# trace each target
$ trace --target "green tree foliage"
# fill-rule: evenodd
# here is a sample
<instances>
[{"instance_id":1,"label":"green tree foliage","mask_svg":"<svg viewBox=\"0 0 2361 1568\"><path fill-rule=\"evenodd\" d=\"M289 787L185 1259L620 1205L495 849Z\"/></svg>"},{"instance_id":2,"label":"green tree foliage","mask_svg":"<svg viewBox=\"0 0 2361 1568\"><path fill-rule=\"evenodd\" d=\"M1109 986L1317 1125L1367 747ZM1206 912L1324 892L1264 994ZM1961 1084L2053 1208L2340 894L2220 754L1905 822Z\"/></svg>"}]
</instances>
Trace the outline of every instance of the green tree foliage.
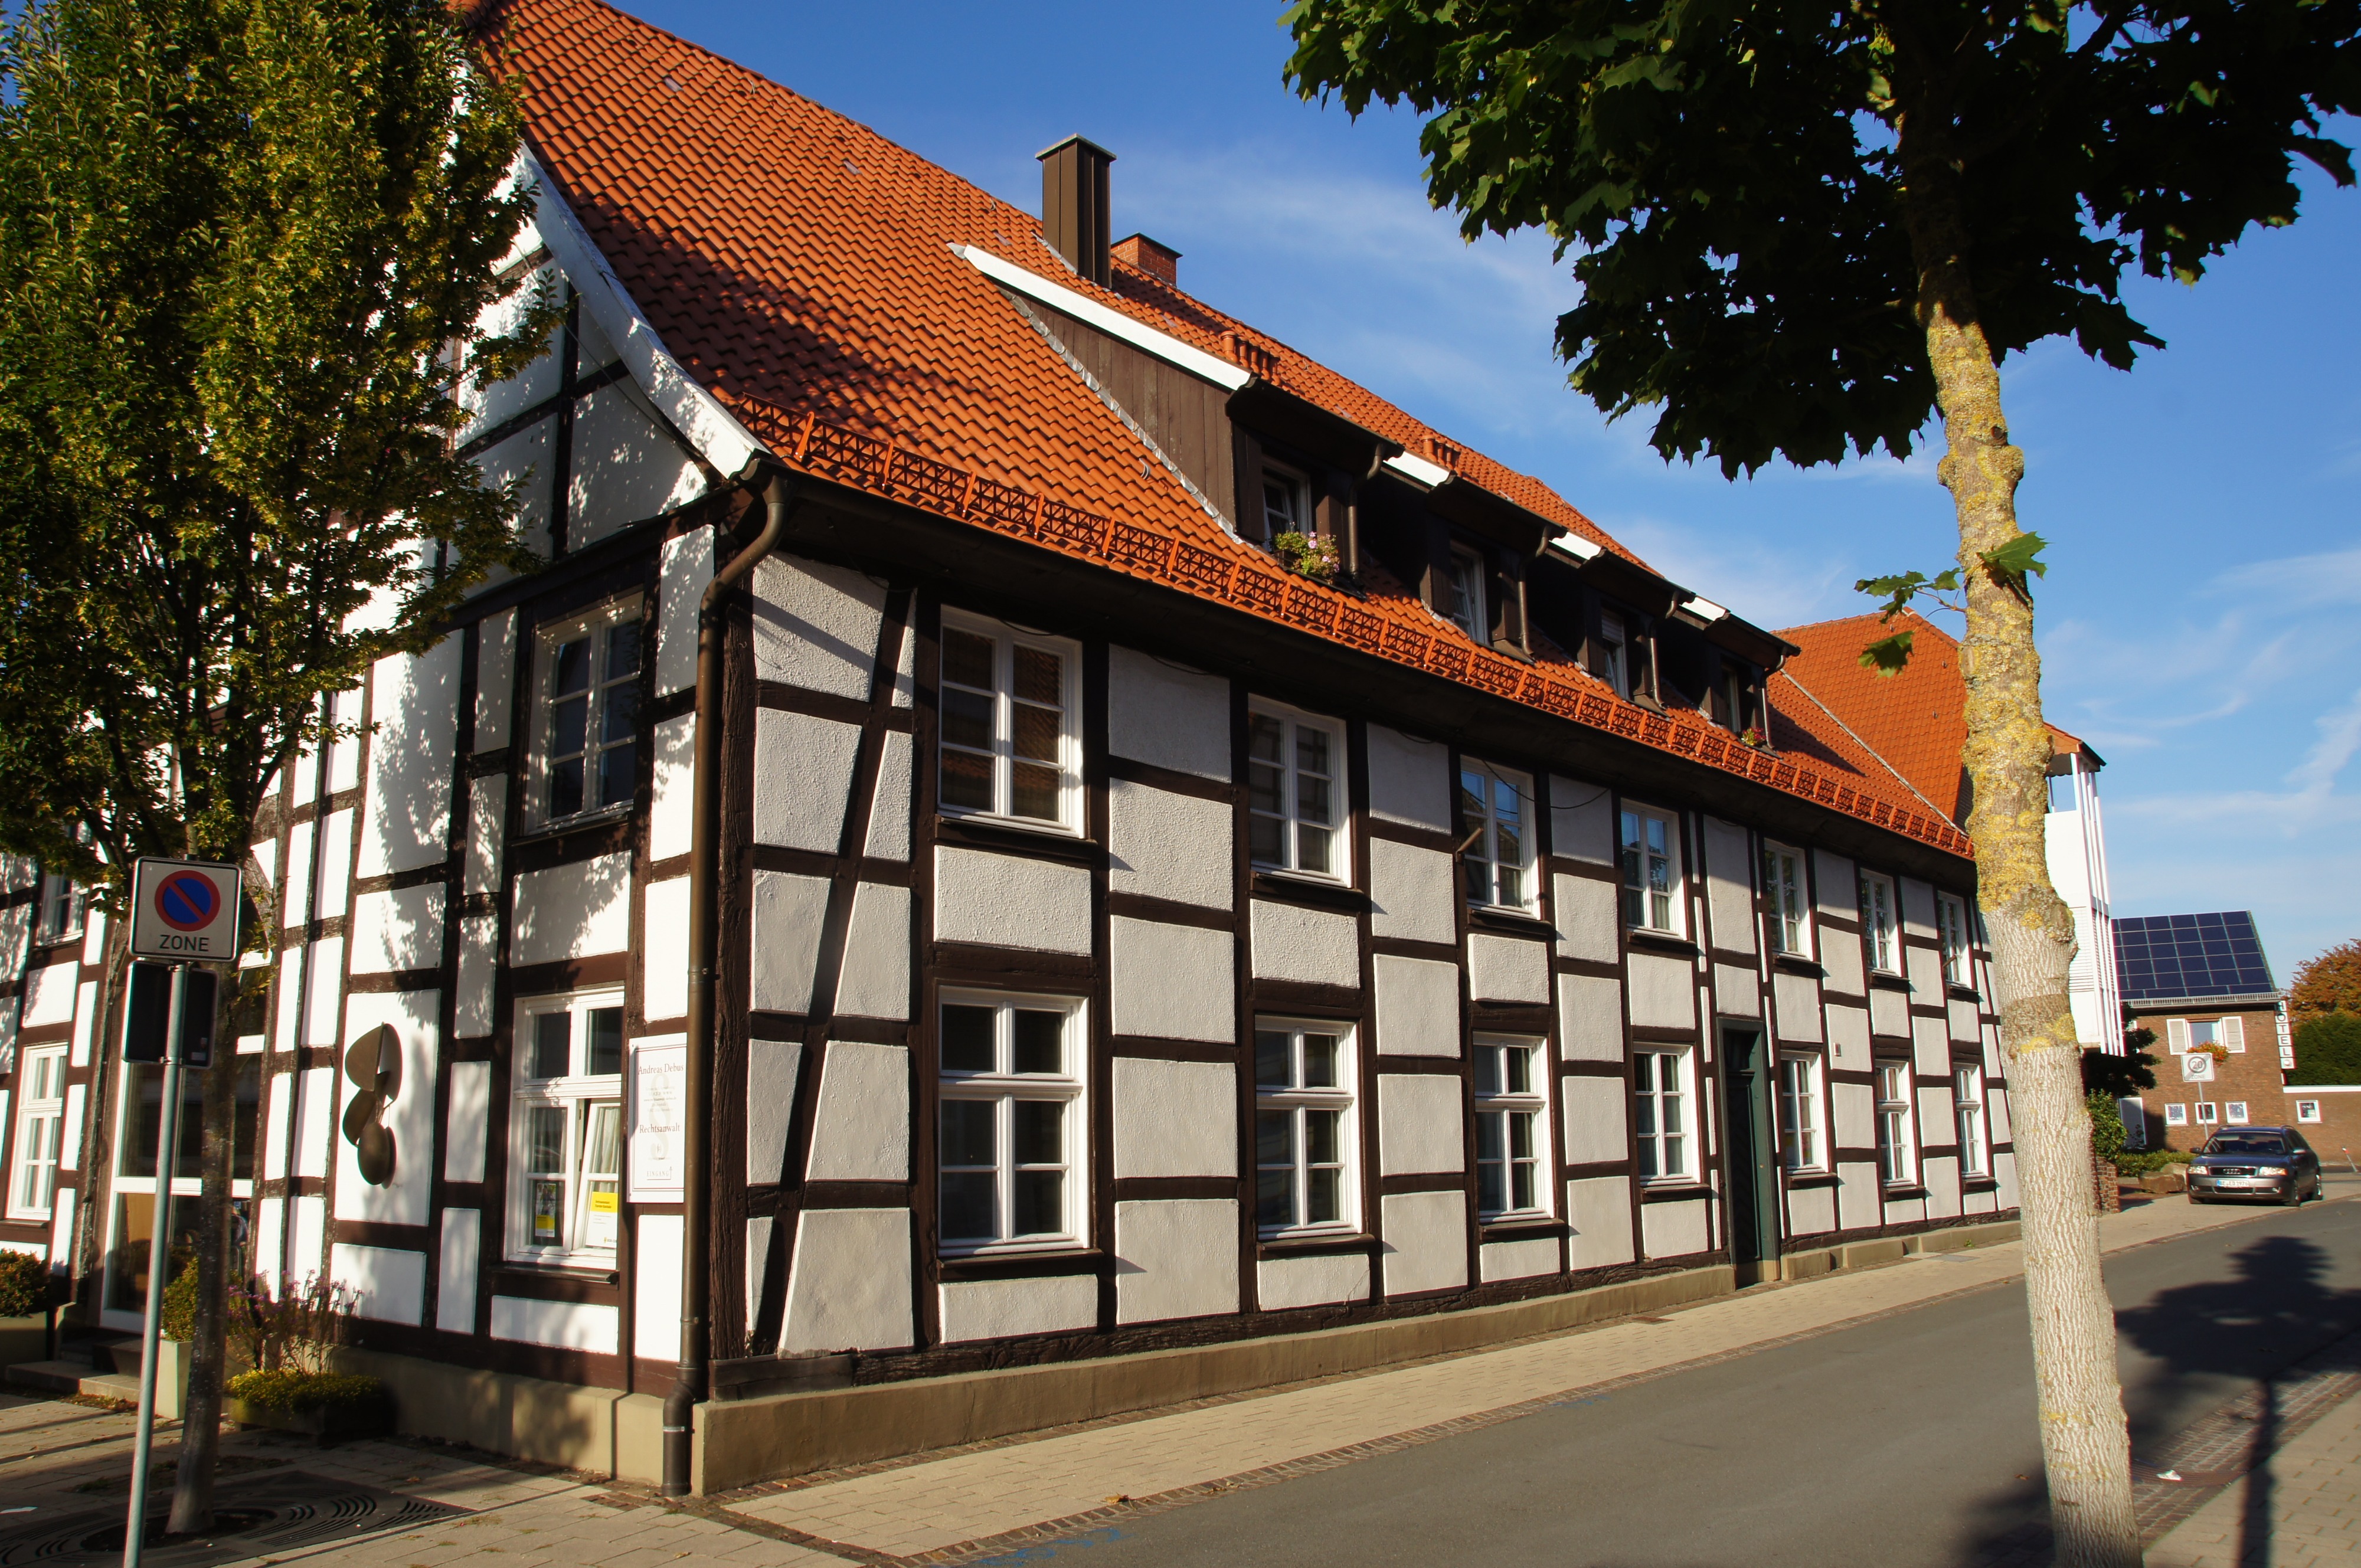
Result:
<instances>
[{"instance_id":1,"label":"green tree foliage","mask_svg":"<svg viewBox=\"0 0 2361 1568\"><path fill-rule=\"evenodd\" d=\"M2294 1029L2293 1041L2296 1065L2289 1079L2291 1082L2302 1085L2361 1084L2361 1014L2339 1012L2317 1014Z\"/></svg>"},{"instance_id":2,"label":"green tree foliage","mask_svg":"<svg viewBox=\"0 0 2361 1568\"><path fill-rule=\"evenodd\" d=\"M2143 1030L2127 1042L2126 1053L2119 1055L2092 1047L2082 1052L2083 1084L2087 1091L2114 1100L2136 1097L2140 1091L2156 1088L2154 1068L2157 1058L2143 1048L2154 1042L2153 1032Z\"/></svg>"},{"instance_id":3,"label":"green tree foliage","mask_svg":"<svg viewBox=\"0 0 2361 1568\"><path fill-rule=\"evenodd\" d=\"M2102 1091L2094 1091L2086 1096L2086 1109L2092 1126L2091 1138L2092 1152L2101 1157L2111 1160L2124 1152L2129 1137L2116 1099Z\"/></svg>"}]
</instances>

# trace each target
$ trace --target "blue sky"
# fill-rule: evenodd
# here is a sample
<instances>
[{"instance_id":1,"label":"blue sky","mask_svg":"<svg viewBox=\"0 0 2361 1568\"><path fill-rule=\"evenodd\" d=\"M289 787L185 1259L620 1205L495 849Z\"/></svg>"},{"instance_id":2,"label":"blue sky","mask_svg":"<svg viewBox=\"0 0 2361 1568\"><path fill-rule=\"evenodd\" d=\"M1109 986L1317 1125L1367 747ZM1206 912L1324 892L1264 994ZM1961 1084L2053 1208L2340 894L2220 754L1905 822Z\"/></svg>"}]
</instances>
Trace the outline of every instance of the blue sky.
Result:
<instances>
[{"instance_id":1,"label":"blue sky","mask_svg":"<svg viewBox=\"0 0 2361 1568\"><path fill-rule=\"evenodd\" d=\"M1170 9L1096 5L749 5L715 0L631 0L626 8L821 102L1029 211L1038 208L1038 149L1077 131L1115 150L1114 232L1142 230L1182 251L1182 285L1359 380L1449 433L1546 481L1674 578L1771 627L1858 612L1858 576L1947 565L1957 543L1931 454L1725 482L1717 468L1668 466L1647 447L1641 421L1612 426L1565 385L1550 350L1552 324L1576 291L1537 236L1467 246L1422 193L1414 118L1306 105L1279 84L1287 40L1264 4ZM2108 760L2101 783L2118 915L2252 908L2282 984L2301 959L2361 927L2361 197L2314 177L2301 223L2252 239L2196 288L2140 281L2129 300L2169 348L2119 374L2052 343L2004 367L2004 399L2028 464L2020 515L2052 542L2039 599L2048 711Z\"/></svg>"}]
</instances>

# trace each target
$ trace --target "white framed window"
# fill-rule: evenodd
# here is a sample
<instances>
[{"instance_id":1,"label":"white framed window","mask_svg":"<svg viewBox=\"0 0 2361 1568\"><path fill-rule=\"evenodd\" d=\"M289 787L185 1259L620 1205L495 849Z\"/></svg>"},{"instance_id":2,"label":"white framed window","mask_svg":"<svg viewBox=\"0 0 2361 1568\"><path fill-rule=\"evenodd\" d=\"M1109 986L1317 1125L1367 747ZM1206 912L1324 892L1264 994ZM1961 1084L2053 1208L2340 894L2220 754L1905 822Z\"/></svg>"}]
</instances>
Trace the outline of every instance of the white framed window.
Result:
<instances>
[{"instance_id":1,"label":"white framed window","mask_svg":"<svg viewBox=\"0 0 2361 1568\"><path fill-rule=\"evenodd\" d=\"M40 880L35 941L41 943L61 942L80 937L83 931L87 900L86 892L69 877L59 873L44 873Z\"/></svg>"},{"instance_id":2,"label":"white framed window","mask_svg":"<svg viewBox=\"0 0 2361 1568\"><path fill-rule=\"evenodd\" d=\"M2164 1121L2168 1126L2186 1126L2190 1122L2189 1106L2185 1103L2173 1103L2164 1106Z\"/></svg>"},{"instance_id":3,"label":"white framed window","mask_svg":"<svg viewBox=\"0 0 2361 1568\"><path fill-rule=\"evenodd\" d=\"M1769 934L1772 951L1803 958L1810 957L1810 927L1803 857L1799 850L1767 841L1763 848L1763 887L1769 908Z\"/></svg>"},{"instance_id":4,"label":"white framed window","mask_svg":"<svg viewBox=\"0 0 2361 1568\"><path fill-rule=\"evenodd\" d=\"M1992 1174L1982 1068L1969 1063L1954 1066L1952 1077L1953 1100L1960 1172L1964 1178L1984 1178Z\"/></svg>"},{"instance_id":5,"label":"white framed window","mask_svg":"<svg viewBox=\"0 0 2361 1568\"><path fill-rule=\"evenodd\" d=\"M1257 701L1248 716L1249 848L1255 865L1343 882L1349 880L1347 840L1344 828L1346 795L1345 733L1340 723Z\"/></svg>"},{"instance_id":6,"label":"white framed window","mask_svg":"<svg viewBox=\"0 0 2361 1568\"><path fill-rule=\"evenodd\" d=\"M945 610L940 646L939 802L945 814L993 817L1079 833L1082 822L1079 646L1070 641L1030 634L984 619Z\"/></svg>"},{"instance_id":7,"label":"white framed window","mask_svg":"<svg viewBox=\"0 0 2361 1568\"><path fill-rule=\"evenodd\" d=\"M1489 646L1489 624L1485 589L1485 570L1481 558L1472 551L1455 548L1451 551L1448 572L1444 581L1443 603L1438 607L1446 619L1457 626L1480 646Z\"/></svg>"},{"instance_id":8,"label":"white framed window","mask_svg":"<svg viewBox=\"0 0 2361 1568\"><path fill-rule=\"evenodd\" d=\"M520 1003L512 1052L508 1255L515 1259L556 1263L612 1260L621 1223L622 1085L624 1003L620 991L533 997Z\"/></svg>"},{"instance_id":9,"label":"white framed window","mask_svg":"<svg viewBox=\"0 0 2361 1568\"><path fill-rule=\"evenodd\" d=\"M1629 642L1625 623L1620 613L1609 610L1602 612L1595 672L1615 690L1618 696L1628 698L1631 696Z\"/></svg>"},{"instance_id":10,"label":"white framed window","mask_svg":"<svg viewBox=\"0 0 2361 1568\"><path fill-rule=\"evenodd\" d=\"M45 1220L50 1217L63 1136L67 1047L60 1046L20 1048L18 1063L18 1105L14 1147L16 1156L8 1187L7 1213L11 1218Z\"/></svg>"},{"instance_id":11,"label":"white framed window","mask_svg":"<svg viewBox=\"0 0 2361 1568\"><path fill-rule=\"evenodd\" d=\"M1466 897L1473 904L1524 910L1533 907L1532 842L1529 826L1532 784L1528 776L1470 759L1464 760L1460 776L1460 803L1463 825L1470 839L1462 855Z\"/></svg>"},{"instance_id":12,"label":"white framed window","mask_svg":"<svg viewBox=\"0 0 2361 1568\"><path fill-rule=\"evenodd\" d=\"M1266 463L1261 473L1266 541L1276 541L1282 533L1294 532L1311 536L1312 526L1308 483L1303 476L1279 466Z\"/></svg>"},{"instance_id":13,"label":"white framed window","mask_svg":"<svg viewBox=\"0 0 2361 1568\"><path fill-rule=\"evenodd\" d=\"M1883 1061L1877 1064L1875 1113L1877 1143L1882 1181L1888 1187L1916 1186L1916 1146L1910 1067L1906 1062Z\"/></svg>"},{"instance_id":14,"label":"white framed window","mask_svg":"<svg viewBox=\"0 0 2361 1568\"><path fill-rule=\"evenodd\" d=\"M1858 892L1862 937L1870 969L1882 973L1898 973L1900 961L1895 891L1892 879L1878 873L1863 872L1859 874Z\"/></svg>"},{"instance_id":15,"label":"white framed window","mask_svg":"<svg viewBox=\"0 0 2361 1568\"><path fill-rule=\"evenodd\" d=\"M1686 1183L1696 1180L1690 1053L1686 1050L1648 1049L1633 1056L1634 1124L1637 1137L1638 1173L1644 1182Z\"/></svg>"},{"instance_id":16,"label":"white framed window","mask_svg":"<svg viewBox=\"0 0 2361 1568\"><path fill-rule=\"evenodd\" d=\"M1542 1217L1551 1212L1548 1138L1547 1059L1541 1042L1526 1038L1478 1036L1475 1041L1474 1104L1477 1130L1478 1212L1483 1219Z\"/></svg>"},{"instance_id":17,"label":"white framed window","mask_svg":"<svg viewBox=\"0 0 2361 1568\"><path fill-rule=\"evenodd\" d=\"M620 600L540 630L534 704L534 746L531 764L531 818L539 827L628 807L636 792L641 672L643 658L642 605L634 598Z\"/></svg>"},{"instance_id":18,"label":"white framed window","mask_svg":"<svg viewBox=\"0 0 2361 1568\"><path fill-rule=\"evenodd\" d=\"M1790 1171L1813 1172L1828 1169L1820 1059L1816 1054L1800 1053L1783 1055L1778 1061L1777 1087L1780 1153L1784 1168Z\"/></svg>"},{"instance_id":19,"label":"white framed window","mask_svg":"<svg viewBox=\"0 0 2361 1568\"><path fill-rule=\"evenodd\" d=\"M1683 931L1680 888L1679 817L1648 807L1627 805L1620 813L1620 841L1623 882L1623 917L1627 927L1674 934Z\"/></svg>"},{"instance_id":20,"label":"white framed window","mask_svg":"<svg viewBox=\"0 0 2361 1568\"><path fill-rule=\"evenodd\" d=\"M2228 1124L2236 1125L2246 1124L2249 1120L2247 1102L2228 1102L2224 1104L2224 1122Z\"/></svg>"},{"instance_id":21,"label":"white framed window","mask_svg":"<svg viewBox=\"0 0 2361 1568\"><path fill-rule=\"evenodd\" d=\"M962 991L944 992L939 1008L940 1054L938 1168L938 1227L942 1253L953 1255L1077 1245L1087 1242L1087 1146L1082 1003L1077 998Z\"/></svg>"},{"instance_id":22,"label":"white framed window","mask_svg":"<svg viewBox=\"0 0 2361 1568\"><path fill-rule=\"evenodd\" d=\"M1943 977L1947 984L1965 988L1972 985L1972 960L1966 905L1960 898L1938 893L1935 899Z\"/></svg>"},{"instance_id":23,"label":"white framed window","mask_svg":"<svg viewBox=\"0 0 2361 1568\"><path fill-rule=\"evenodd\" d=\"M1335 1023L1263 1018L1256 1025L1257 1224L1263 1236L1325 1231L1350 1232L1358 1225L1356 1067L1350 1027Z\"/></svg>"},{"instance_id":24,"label":"white framed window","mask_svg":"<svg viewBox=\"0 0 2361 1568\"><path fill-rule=\"evenodd\" d=\"M2211 1125L2217 1124L2219 1120L2217 1105L2213 1102L2199 1102L2195 1105L2196 1122L2201 1124Z\"/></svg>"},{"instance_id":25,"label":"white framed window","mask_svg":"<svg viewBox=\"0 0 2361 1568\"><path fill-rule=\"evenodd\" d=\"M2320 1102L2316 1100L2300 1100L2296 1102L2296 1119L2301 1124L2319 1124L2323 1119Z\"/></svg>"}]
</instances>

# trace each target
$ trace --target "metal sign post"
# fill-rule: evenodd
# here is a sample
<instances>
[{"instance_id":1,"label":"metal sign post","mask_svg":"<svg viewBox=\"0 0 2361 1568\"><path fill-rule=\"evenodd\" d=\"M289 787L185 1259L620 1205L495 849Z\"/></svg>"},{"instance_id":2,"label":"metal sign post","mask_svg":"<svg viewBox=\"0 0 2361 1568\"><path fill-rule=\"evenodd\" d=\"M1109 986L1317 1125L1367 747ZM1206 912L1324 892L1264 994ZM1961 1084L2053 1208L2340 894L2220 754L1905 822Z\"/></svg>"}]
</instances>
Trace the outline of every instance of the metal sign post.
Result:
<instances>
[{"instance_id":1,"label":"metal sign post","mask_svg":"<svg viewBox=\"0 0 2361 1568\"><path fill-rule=\"evenodd\" d=\"M123 1562L125 1568L138 1568L141 1559L148 1490L160 1338L160 1317L170 1260L171 1181L176 1168L181 1067L179 1042L186 988L187 966L175 964L166 1035L156 1189L147 1297L142 1338L142 1358L133 1464Z\"/></svg>"}]
</instances>

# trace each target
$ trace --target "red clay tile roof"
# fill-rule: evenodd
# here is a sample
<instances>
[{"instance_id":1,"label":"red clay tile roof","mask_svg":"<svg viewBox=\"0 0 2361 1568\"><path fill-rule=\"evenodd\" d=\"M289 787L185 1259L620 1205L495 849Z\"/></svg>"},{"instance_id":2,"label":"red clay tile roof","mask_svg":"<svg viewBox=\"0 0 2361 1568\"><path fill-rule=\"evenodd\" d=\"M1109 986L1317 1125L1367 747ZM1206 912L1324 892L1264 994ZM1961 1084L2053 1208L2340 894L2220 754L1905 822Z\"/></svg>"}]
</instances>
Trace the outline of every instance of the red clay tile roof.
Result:
<instances>
[{"instance_id":1,"label":"red clay tile roof","mask_svg":"<svg viewBox=\"0 0 2361 1568\"><path fill-rule=\"evenodd\" d=\"M1250 612L1734 773L1965 856L1966 838L1840 734L1774 719L1775 756L1744 745L1693 711L1643 712L1554 652L1531 666L1480 647L1403 592L1350 594L1291 576L1221 526L985 278L950 247L982 247L1265 378L1630 559L1638 559L1545 486L1451 441L1344 377L1138 269L1118 264L1111 291L1077 280L1041 242L1038 221L852 122L730 62L592 0L502 0L478 16L487 68L519 89L533 151L672 356L790 466Z\"/></svg>"}]
</instances>

